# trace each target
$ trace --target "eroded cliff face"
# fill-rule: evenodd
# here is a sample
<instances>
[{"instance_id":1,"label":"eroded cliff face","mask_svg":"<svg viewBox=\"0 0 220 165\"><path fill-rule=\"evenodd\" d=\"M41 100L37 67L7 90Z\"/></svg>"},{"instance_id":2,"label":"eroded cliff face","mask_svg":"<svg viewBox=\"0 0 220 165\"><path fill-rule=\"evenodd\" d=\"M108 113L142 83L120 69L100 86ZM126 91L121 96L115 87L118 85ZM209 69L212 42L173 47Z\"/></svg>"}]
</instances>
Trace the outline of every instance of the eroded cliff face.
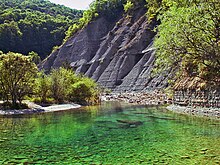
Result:
<instances>
[{"instance_id":1,"label":"eroded cliff face","mask_svg":"<svg viewBox=\"0 0 220 165\"><path fill-rule=\"evenodd\" d=\"M42 67L47 71L53 68L61 67L67 61L77 73L83 73L98 82L101 86L118 91L134 91L149 90L157 88L162 88L167 86L167 76L158 76L152 78L150 74L152 71L153 65L155 58L155 51L152 45L154 40L155 34L153 30L157 23L153 22L149 23L145 15L146 11L144 8L139 8L135 10L131 16L126 15L122 13L114 21L110 21L104 17L99 18L80 31L71 38L59 49L53 53L42 63Z\"/></svg>"}]
</instances>

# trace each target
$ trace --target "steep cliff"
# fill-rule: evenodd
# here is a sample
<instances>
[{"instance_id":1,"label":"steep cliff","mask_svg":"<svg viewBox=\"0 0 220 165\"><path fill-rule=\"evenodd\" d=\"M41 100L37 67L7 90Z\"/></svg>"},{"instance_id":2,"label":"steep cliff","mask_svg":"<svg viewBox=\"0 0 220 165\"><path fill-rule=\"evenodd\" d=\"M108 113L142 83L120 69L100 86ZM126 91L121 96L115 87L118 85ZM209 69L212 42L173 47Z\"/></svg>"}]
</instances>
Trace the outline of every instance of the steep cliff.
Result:
<instances>
[{"instance_id":1,"label":"steep cliff","mask_svg":"<svg viewBox=\"0 0 220 165\"><path fill-rule=\"evenodd\" d=\"M71 67L78 73L83 73L88 76L93 78L95 80L102 86L119 91L136 91L160 88L167 86L167 77L161 76L151 77L150 73L152 72L153 65L155 58L153 45L155 34L153 31L157 23L153 21L149 23L145 15L146 11L144 8L136 8L133 14L127 15L122 12L116 19L111 21L107 18L101 17L90 23L83 29L78 32L73 36L56 51L54 52L43 62L41 67L48 71L52 68L56 68L61 66L66 62L70 63Z\"/></svg>"}]
</instances>

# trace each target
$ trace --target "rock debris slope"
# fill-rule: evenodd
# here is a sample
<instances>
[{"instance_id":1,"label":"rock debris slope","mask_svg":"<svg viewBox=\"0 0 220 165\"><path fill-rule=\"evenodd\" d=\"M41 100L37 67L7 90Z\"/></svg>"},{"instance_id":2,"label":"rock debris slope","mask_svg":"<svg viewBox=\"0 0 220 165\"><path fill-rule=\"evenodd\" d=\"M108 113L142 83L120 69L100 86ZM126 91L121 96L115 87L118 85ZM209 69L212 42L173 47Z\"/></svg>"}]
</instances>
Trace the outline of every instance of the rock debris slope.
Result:
<instances>
[{"instance_id":1,"label":"rock debris slope","mask_svg":"<svg viewBox=\"0 0 220 165\"><path fill-rule=\"evenodd\" d=\"M138 91L159 88L165 87L167 84L167 76L158 76L153 78L150 76L155 58L155 51L152 46L155 33L153 30L157 23L153 22L149 23L145 15L146 10L142 8L139 8L130 16L123 14L119 15L113 22L104 17L99 18L89 24L83 29L70 38L67 42L56 51L51 54L41 65L47 72L52 68L56 68L61 66L66 62L70 63L76 73L83 73L97 81L102 86L118 91Z\"/></svg>"}]
</instances>

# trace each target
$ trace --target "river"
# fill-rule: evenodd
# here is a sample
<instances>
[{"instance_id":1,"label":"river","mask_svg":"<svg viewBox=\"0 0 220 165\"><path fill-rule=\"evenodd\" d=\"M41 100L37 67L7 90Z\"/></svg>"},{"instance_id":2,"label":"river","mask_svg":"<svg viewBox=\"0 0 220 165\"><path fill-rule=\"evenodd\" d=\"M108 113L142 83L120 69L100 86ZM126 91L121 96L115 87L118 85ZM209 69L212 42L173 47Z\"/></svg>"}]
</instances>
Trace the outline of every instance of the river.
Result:
<instances>
[{"instance_id":1,"label":"river","mask_svg":"<svg viewBox=\"0 0 220 165\"><path fill-rule=\"evenodd\" d=\"M126 164L130 165L143 164L220 164L220 121L178 114L168 111L162 107L138 106L133 106L116 102L103 103L101 106L95 106L85 107L68 111L45 113L46 114L23 115L11 117L0 117L0 164L66 164L81 165L90 164L97 165L106 164L111 165Z\"/></svg>"}]
</instances>

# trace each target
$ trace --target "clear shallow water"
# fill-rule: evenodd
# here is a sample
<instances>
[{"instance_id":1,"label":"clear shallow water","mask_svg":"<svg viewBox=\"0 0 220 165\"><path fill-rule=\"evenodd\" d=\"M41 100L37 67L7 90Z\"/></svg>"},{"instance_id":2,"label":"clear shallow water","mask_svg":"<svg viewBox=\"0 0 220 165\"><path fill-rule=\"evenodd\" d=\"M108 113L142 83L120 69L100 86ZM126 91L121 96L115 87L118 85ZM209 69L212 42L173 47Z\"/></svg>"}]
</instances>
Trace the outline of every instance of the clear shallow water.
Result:
<instances>
[{"instance_id":1,"label":"clear shallow water","mask_svg":"<svg viewBox=\"0 0 220 165\"><path fill-rule=\"evenodd\" d=\"M98 107L89 107L71 111L34 115L19 116L12 118L6 118L0 117L0 164L72 164L80 165L91 164L95 165L102 164L158 164L220 164L220 122L218 121L186 116L168 112L162 108L137 106L133 107L125 106L118 103L107 103Z\"/></svg>"}]
</instances>

